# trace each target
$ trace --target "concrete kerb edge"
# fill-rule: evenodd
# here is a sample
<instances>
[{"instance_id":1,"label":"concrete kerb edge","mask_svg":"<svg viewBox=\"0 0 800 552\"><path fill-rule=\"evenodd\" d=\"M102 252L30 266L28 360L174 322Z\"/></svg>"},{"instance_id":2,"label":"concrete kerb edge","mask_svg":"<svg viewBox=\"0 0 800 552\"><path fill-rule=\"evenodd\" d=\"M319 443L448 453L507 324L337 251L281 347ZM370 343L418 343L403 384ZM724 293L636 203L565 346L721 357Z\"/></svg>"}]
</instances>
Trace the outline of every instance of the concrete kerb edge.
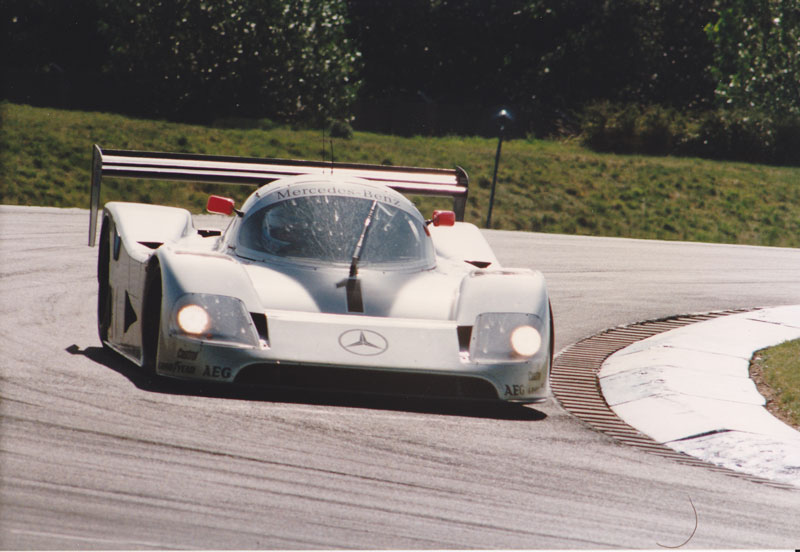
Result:
<instances>
[{"instance_id":1,"label":"concrete kerb edge","mask_svg":"<svg viewBox=\"0 0 800 552\"><path fill-rule=\"evenodd\" d=\"M743 373L756 351L800 337L800 305L759 309L698 322L667 331L636 342L613 353L602 364L597 377L601 392L612 410L625 422L655 440L677 451L717 465L773 480L800 486L800 433L769 414L763 407L764 401L747 374Z\"/></svg>"}]
</instances>

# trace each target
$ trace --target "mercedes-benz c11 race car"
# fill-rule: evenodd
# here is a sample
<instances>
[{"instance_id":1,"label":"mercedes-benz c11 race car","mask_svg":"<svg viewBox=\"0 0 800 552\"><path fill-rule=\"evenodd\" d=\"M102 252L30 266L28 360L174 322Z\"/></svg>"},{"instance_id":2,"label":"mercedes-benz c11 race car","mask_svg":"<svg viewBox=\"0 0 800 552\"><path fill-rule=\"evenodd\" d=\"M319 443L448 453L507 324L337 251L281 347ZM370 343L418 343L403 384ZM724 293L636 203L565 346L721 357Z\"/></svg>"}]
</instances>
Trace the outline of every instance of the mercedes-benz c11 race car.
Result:
<instances>
[{"instance_id":1,"label":"mercedes-benz c11 race car","mask_svg":"<svg viewBox=\"0 0 800 552\"><path fill-rule=\"evenodd\" d=\"M480 231L462 220L469 184L464 170L425 169L180 154L103 150L95 145L89 244L95 245L97 221L101 221L98 262L98 329L103 344L158 375L185 379L378 392L530 402L544 401L549 395L549 373L553 351L553 325L544 278L538 271L502 268ZM103 176L218 182L258 186L238 210L230 199L212 195L207 209L231 217L225 230L196 229L190 212L181 208L112 201L99 210L100 187ZM438 211L427 221L403 193L452 196L454 211Z\"/></svg>"}]
</instances>

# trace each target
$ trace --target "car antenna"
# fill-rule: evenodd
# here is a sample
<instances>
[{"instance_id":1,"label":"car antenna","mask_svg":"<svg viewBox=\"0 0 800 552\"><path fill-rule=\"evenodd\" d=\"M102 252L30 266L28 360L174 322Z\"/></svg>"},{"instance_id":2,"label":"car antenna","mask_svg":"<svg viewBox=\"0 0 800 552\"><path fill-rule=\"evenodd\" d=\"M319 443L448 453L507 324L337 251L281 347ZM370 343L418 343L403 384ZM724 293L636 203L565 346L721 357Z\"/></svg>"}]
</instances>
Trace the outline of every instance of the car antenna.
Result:
<instances>
[{"instance_id":1,"label":"car antenna","mask_svg":"<svg viewBox=\"0 0 800 552\"><path fill-rule=\"evenodd\" d=\"M326 154L326 149L325 130L324 126L323 124L322 131L322 160L323 164L325 163L326 159L325 160Z\"/></svg>"},{"instance_id":2,"label":"car antenna","mask_svg":"<svg viewBox=\"0 0 800 552\"><path fill-rule=\"evenodd\" d=\"M323 165L325 162L326 150L325 128L323 124L322 133L322 159ZM333 173L334 167L334 158L333 139L331 138L328 140L330 144L331 158L330 165L331 163L331 174Z\"/></svg>"}]
</instances>

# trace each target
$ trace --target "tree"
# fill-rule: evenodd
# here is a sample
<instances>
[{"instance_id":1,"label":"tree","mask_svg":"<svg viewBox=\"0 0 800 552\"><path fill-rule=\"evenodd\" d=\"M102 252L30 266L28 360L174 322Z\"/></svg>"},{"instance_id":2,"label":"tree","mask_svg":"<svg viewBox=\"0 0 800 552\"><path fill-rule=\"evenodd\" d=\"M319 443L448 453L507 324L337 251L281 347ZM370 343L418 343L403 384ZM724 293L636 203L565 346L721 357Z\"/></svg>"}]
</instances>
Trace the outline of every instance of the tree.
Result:
<instances>
[{"instance_id":1,"label":"tree","mask_svg":"<svg viewBox=\"0 0 800 552\"><path fill-rule=\"evenodd\" d=\"M119 94L126 97L132 111L185 120L199 120L228 115L275 118L283 121L320 123L326 119L347 117L358 87L355 76L359 55L345 34L346 8L341 0L234 0L212 1L180 0L107 0L104 5L104 29L113 46L105 70L117 80Z\"/></svg>"},{"instance_id":2,"label":"tree","mask_svg":"<svg viewBox=\"0 0 800 552\"><path fill-rule=\"evenodd\" d=\"M0 21L2 25L0 55L2 97L13 101L42 105L85 108L103 103L102 87L97 81L109 46L96 30L99 13L98 0L74 0L70 2L56 2L45 0L0 0Z\"/></svg>"},{"instance_id":3,"label":"tree","mask_svg":"<svg viewBox=\"0 0 800 552\"><path fill-rule=\"evenodd\" d=\"M712 72L718 84L716 94L726 107L759 110L778 118L788 116L800 116L800 0L720 0L718 4L718 20L706 27L706 31L714 46L714 61Z\"/></svg>"},{"instance_id":4,"label":"tree","mask_svg":"<svg viewBox=\"0 0 800 552\"><path fill-rule=\"evenodd\" d=\"M441 104L513 105L517 116L517 130L524 120L553 118L599 100L649 104L658 103L681 108L703 106L713 100L714 83L707 70L713 51L703 28L713 19L713 0L385 0L348 0L352 28L350 33L364 54L364 85L362 99L373 100L396 96Z\"/></svg>"}]
</instances>

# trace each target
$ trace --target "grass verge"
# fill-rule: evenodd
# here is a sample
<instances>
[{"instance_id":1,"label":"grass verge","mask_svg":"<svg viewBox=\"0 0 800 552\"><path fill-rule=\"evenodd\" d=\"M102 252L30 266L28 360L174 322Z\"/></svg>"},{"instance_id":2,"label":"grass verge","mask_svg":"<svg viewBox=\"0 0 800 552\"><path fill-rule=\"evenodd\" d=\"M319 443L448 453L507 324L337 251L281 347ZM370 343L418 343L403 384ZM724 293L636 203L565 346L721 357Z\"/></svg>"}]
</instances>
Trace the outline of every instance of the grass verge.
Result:
<instances>
[{"instance_id":1,"label":"grass verge","mask_svg":"<svg viewBox=\"0 0 800 552\"><path fill-rule=\"evenodd\" d=\"M760 392L767 402L766 407L772 414L788 424L800 430L800 339L756 352L751 362L750 373Z\"/></svg>"},{"instance_id":2,"label":"grass verge","mask_svg":"<svg viewBox=\"0 0 800 552\"><path fill-rule=\"evenodd\" d=\"M532 140L507 140L503 145L493 216L493 228L572 234L800 247L800 168L776 167L685 158L598 154L572 142ZM135 119L113 114L59 110L6 103L0 105L0 203L68 207L88 207L91 146L96 143L109 148L305 159L330 159L329 146L323 147L321 131L297 130L263 121L246 121L242 124L208 127ZM437 167L463 166L470 175L471 184L466 219L483 227L487 212L497 140L474 137L408 138L356 132L352 139L334 141L334 154L337 161ZM104 186L102 201L120 200L179 205L200 212L209 193L224 193L242 201L251 189L206 185L110 180ZM441 200L415 200L424 214L442 205Z\"/></svg>"}]
</instances>

